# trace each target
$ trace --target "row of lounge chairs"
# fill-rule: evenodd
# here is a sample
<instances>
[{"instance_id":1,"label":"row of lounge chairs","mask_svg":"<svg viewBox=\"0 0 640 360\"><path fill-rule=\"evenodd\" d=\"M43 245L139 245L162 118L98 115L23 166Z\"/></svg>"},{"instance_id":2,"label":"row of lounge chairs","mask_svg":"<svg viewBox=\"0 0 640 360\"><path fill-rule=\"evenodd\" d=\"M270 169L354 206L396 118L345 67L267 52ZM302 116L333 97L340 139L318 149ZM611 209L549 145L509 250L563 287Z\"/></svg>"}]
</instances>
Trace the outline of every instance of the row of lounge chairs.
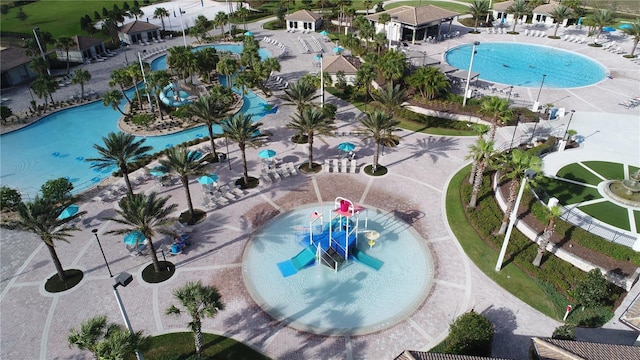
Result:
<instances>
[{"instance_id":1,"label":"row of lounge chairs","mask_svg":"<svg viewBox=\"0 0 640 360\"><path fill-rule=\"evenodd\" d=\"M145 46L150 45L153 43L158 43L163 42L165 41L161 38L160 38L155 37L150 40L141 40L140 39L139 44Z\"/></svg>"},{"instance_id":2,"label":"row of lounge chairs","mask_svg":"<svg viewBox=\"0 0 640 360\"><path fill-rule=\"evenodd\" d=\"M578 36L564 35L560 38L564 41L572 42L577 43L584 44L587 42L587 38L583 36Z\"/></svg>"},{"instance_id":3,"label":"row of lounge chairs","mask_svg":"<svg viewBox=\"0 0 640 360\"><path fill-rule=\"evenodd\" d=\"M226 184L221 186L217 189L206 193L203 199L203 206L208 209L212 209L217 207L221 207L229 204L229 203L238 199L246 193L238 186Z\"/></svg>"},{"instance_id":4,"label":"row of lounge chairs","mask_svg":"<svg viewBox=\"0 0 640 360\"><path fill-rule=\"evenodd\" d=\"M509 30L505 28L499 27L495 28L488 28L487 33L490 34L507 34ZM529 34L524 34L527 35Z\"/></svg>"},{"instance_id":5,"label":"row of lounge chairs","mask_svg":"<svg viewBox=\"0 0 640 360\"><path fill-rule=\"evenodd\" d=\"M285 45L279 42L278 40L267 37L265 37L261 40L263 41L276 46L277 47L282 50L282 52L279 56L280 58L285 57L288 55L288 47Z\"/></svg>"},{"instance_id":6,"label":"row of lounge chairs","mask_svg":"<svg viewBox=\"0 0 640 360\"><path fill-rule=\"evenodd\" d=\"M526 29L524 32L525 37L526 36L537 37L546 37L547 35L546 31L536 30L530 30Z\"/></svg>"},{"instance_id":7,"label":"row of lounge chairs","mask_svg":"<svg viewBox=\"0 0 640 360\"><path fill-rule=\"evenodd\" d=\"M162 46L150 49L149 51L146 51L142 57L144 59L146 59L153 56L158 54L163 53L167 50L167 46L165 45Z\"/></svg>"},{"instance_id":8,"label":"row of lounge chairs","mask_svg":"<svg viewBox=\"0 0 640 360\"><path fill-rule=\"evenodd\" d=\"M288 88L288 82L284 82L283 78L279 77L280 76L276 76L274 77L270 77L267 81L267 86L273 90L283 90L287 88Z\"/></svg>"},{"instance_id":9,"label":"row of lounge chairs","mask_svg":"<svg viewBox=\"0 0 640 360\"><path fill-rule=\"evenodd\" d=\"M299 32L305 34L311 33L314 31L310 29L287 29L286 31L289 33L294 33Z\"/></svg>"},{"instance_id":10,"label":"row of lounge chairs","mask_svg":"<svg viewBox=\"0 0 640 360\"><path fill-rule=\"evenodd\" d=\"M306 40L305 40L300 37L297 38L298 42L296 43L298 46L302 54L303 53L310 53L310 51L309 47L306 42Z\"/></svg>"},{"instance_id":11,"label":"row of lounge chairs","mask_svg":"<svg viewBox=\"0 0 640 360\"><path fill-rule=\"evenodd\" d=\"M323 167L323 171L328 172L332 172L357 173L358 167L357 160L353 159L349 159L345 157L339 160L337 159L325 159Z\"/></svg>"},{"instance_id":12,"label":"row of lounge chairs","mask_svg":"<svg viewBox=\"0 0 640 360\"><path fill-rule=\"evenodd\" d=\"M261 170L260 183L263 186L265 186L282 179L297 175L298 173L295 164L292 162L287 162L278 168L268 169L264 168Z\"/></svg>"},{"instance_id":13,"label":"row of lounge chairs","mask_svg":"<svg viewBox=\"0 0 640 360\"><path fill-rule=\"evenodd\" d=\"M640 96L636 96L638 97L631 98L621 103L619 103L619 105L624 107L627 109L635 108L636 106L640 106Z\"/></svg>"}]
</instances>

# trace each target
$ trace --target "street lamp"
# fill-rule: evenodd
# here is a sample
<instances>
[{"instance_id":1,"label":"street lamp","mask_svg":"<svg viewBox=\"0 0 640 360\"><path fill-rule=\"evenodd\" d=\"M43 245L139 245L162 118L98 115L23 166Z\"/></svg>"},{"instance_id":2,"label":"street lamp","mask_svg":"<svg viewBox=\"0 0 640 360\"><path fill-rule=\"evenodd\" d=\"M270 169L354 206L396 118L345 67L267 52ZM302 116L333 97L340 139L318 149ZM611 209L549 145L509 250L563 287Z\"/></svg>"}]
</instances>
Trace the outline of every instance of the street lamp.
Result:
<instances>
[{"instance_id":1,"label":"street lamp","mask_svg":"<svg viewBox=\"0 0 640 360\"><path fill-rule=\"evenodd\" d=\"M92 232L94 234L98 244L104 260L105 262L105 264L109 273L110 277L113 277L107 260L102 247L100 241L98 237L98 231L97 229L93 229Z\"/></svg>"},{"instance_id":2,"label":"street lamp","mask_svg":"<svg viewBox=\"0 0 640 360\"><path fill-rule=\"evenodd\" d=\"M496 271L500 271L502 266L503 261L505 256L511 233L517 216L519 206L527 181L532 179L538 174L534 170L528 169L524 173L524 178L522 181L512 213L510 215L510 220L505 236L499 256L495 269Z\"/></svg>"},{"instance_id":3,"label":"street lamp","mask_svg":"<svg viewBox=\"0 0 640 360\"><path fill-rule=\"evenodd\" d=\"M115 277L115 283L113 286L113 290L122 316L126 326L129 331L133 336L134 333L131 324L128 317L121 298L117 289L118 286L126 287L133 280L133 276L127 272L123 272ZM138 360L143 360L142 354L136 349L135 353Z\"/></svg>"},{"instance_id":4,"label":"street lamp","mask_svg":"<svg viewBox=\"0 0 640 360\"><path fill-rule=\"evenodd\" d=\"M320 68L321 92L321 108L323 108L325 99L324 96L324 81L323 62L323 54L321 53L317 54L320 56Z\"/></svg>"},{"instance_id":5,"label":"street lamp","mask_svg":"<svg viewBox=\"0 0 640 360\"><path fill-rule=\"evenodd\" d=\"M424 67L426 63L426 61L427 51L425 50L426 51L422 51L423 55L423 62L422 66Z\"/></svg>"},{"instance_id":6,"label":"street lamp","mask_svg":"<svg viewBox=\"0 0 640 360\"><path fill-rule=\"evenodd\" d=\"M510 89L508 95L508 104L510 104L510 100L514 86L510 86Z\"/></svg>"},{"instance_id":7,"label":"street lamp","mask_svg":"<svg viewBox=\"0 0 640 360\"><path fill-rule=\"evenodd\" d=\"M520 113L517 113L516 122L512 136L510 144L509 149L512 149L515 136L515 135L517 131L517 127L519 123Z\"/></svg>"},{"instance_id":8,"label":"street lamp","mask_svg":"<svg viewBox=\"0 0 640 360\"><path fill-rule=\"evenodd\" d=\"M566 138L572 119L575 112L575 110L571 110L571 115L568 123L564 133L562 139L566 141L567 140Z\"/></svg>"},{"instance_id":9,"label":"street lamp","mask_svg":"<svg viewBox=\"0 0 640 360\"><path fill-rule=\"evenodd\" d=\"M47 65L47 71L48 75L51 75L47 59L44 53L43 48L39 39L37 32L39 31L39 27L34 27L33 30L34 35L41 54L41 56Z\"/></svg>"},{"instance_id":10,"label":"street lamp","mask_svg":"<svg viewBox=\"0 0 640 360\"><path fill-rule=\"evenodd\" d=\"M182 31L184 47L188 47L187 46L185 31L184 24L183 22L182 15L184 12L179 7L180 17L181 27Z\"/></svg>"},{"instance_id":11,"label":"street lamp","mask_svg":"<svg viewBox=\"0 0 640 360\"><path fill-rule=\"evenodd\" d=\"M543 75L540 88L535 102L533 111L537 111L537 110L539 106L539 100L544 83L547 75L545 74L543 74Z\"/></svg>"},{"instance_id":12,"label":"street lamp","mask_svg":"<svg viewBox=\"0 0 640 360\"><path fill-rule=\"evenodd\" d=\"M467 77L466 84L463 96L463 107L466 106L467 99L467 95L469 90L469 85L470 85L472 69L474 57L476 53L476 48L480 43L479 41L475 41L473 45L472 51L469 68Z\"/></svg>"},{"instance_id":13,"label":"street lamp","mask_svg":"<svg viewBox=\"0 0 640 360\"><path fill-rule=\"evenodd\" d=\"M140 52L138 50L138 57L141 70L143 78L143 82L145 86L146 93L149 104L150 111L153 113L153 105L151 100L149 88L146 79L146 77L142 60ZM146 49L142 51L146 54Z\"/></svg>"},{"instance_id":14,"label":"street lamp","mask_svg":"<svg viewBox=\"0 0 640 360\"><path fill-rule=\"evenodd\" d=\"M487 14L485 22L488 23L490 14L491 14L492 2L492 0L490 0Z\"/></svg>"}]
</instances>

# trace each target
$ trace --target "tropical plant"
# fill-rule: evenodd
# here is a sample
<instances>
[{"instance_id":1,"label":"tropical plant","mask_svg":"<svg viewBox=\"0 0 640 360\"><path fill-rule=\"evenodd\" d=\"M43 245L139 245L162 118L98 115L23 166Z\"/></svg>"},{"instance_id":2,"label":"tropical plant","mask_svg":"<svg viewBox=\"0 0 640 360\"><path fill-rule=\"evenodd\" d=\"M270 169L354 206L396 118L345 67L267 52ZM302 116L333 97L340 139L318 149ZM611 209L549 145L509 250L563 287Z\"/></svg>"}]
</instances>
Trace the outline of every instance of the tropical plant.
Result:
<instances>
[{"instance_id":1,"label":"tropical plant","mask_svg":"<svg viewBox=\"0 0 640 360\"><path fill-rule=\"evenodd\" d=\"M381 88L371 94L374 100L382 106L387 113L392 117L395 113L395 112L403 108L405 103L408 99L408 97L405 90L400 87L400 85L393 86L388 86L384 88Z\"/></svg>"},{"instance_id":2,"label":"tropical plant","mask_svg":"<svg viewBox=\"0 0 640 360\"><path fill-rule=\"evenodd\" d=\"M505 99L499 97L492 96L483 98L480 109L480 113L491 116L491 126L489 132L489 140L494 140L498 122L502 120L511 116L511 112L509 109L509 102Z\"/></svg>"},{"instance_id":3,"label":"tropical plant","mask_svg":"<svg viewBox=\"0 0 640 360\"><path fill-rule=\"evenodd\" d=\"M492 165L492 161L495 155L494 144L494 140L486 140L483 138L479 138L476 143L469 146L470 152L466 159L473 159L472 171L469 177L473 179L473 186L472 195L468 206L475 209L477 202L477 197L482 184L484 171L487 167Z\"/></svg>"},{"instance_id":4,"label":"tropical plant","mask_svg":"<svg viewBox=\"0 0 640 360\"><path fill-rule=\"evenodd\" d=\"M196 359L200 359L202 351L202 322L203 318L214 318L220 310L224 310L225 306L221 299L218 289L212 286L203 285L201 281L195 282L188 282L183 286L173 291L174 296L184 310L181 309L172 304L164 311L168 315L179 315L184 311L190 316L191 320L188 324L194 335Z\"/></svg>"},{"instance_id":5,"label":"tropical plant","mask_svg":"<svg viewBox=\"0 0 640 360\"><path fill-rule=\"evenodd\" d=\"M640 42L640 18L637 18L635 22L628 24L629 26L623 28L622 31L629 36L633 38L633 44L631 50L630 57L634 57L635 51L639 42Z\"/></svg>"},{"instance_id":6,"label":"tropical plant","mask_svg":"<svg viewBox=\"0 0 640 360\"><path fill-rule=\"evenodd\" d=\"M481 18L485 17L490 10L490 6L488 0L473 0L469 6L469 14L471 14L474 20L474 32L477 33L478 24Z\"/></svg>"},{"instance_id":7,"label":"tropical plant","mask_svg":"<svg viewBox=\"0 0 640 360\"><path fill-rule=\"evenodd\" d=\"M189 177L204 175L205 171L206 162L201 161L202 155L196 151L190 151L188 148L180 146L170 148L165 151L166 159L162 159L158 162L165 167L171 172L177 174L181 181L184 188L189 212L190 223L194 223L196 221L189 186Z\"/></svg>"},{"instance_id":8,"label":"tropical plant","mask_svg":"<svg viewBox=\"0 0 640 360\"><path fill-rule=\"evenodd\" d=\"M335 128L333 119L326 117L322 109L315 107L304 107L301 113L297 113L291 117L292 120L286 126L287 128L295 130L299 134L307 136L308 142L308 167L310 170L313 166L313 144L315 136L331 136Z\"/></svg>"},{"instance_id":9,"label":"tropical plant","mask_svg":"<svg viewBox=\"0 0 640 360\"><path fill-rule=\"evenodd\" d=\"M560 25L564 20L570 17L572 13L571 9L563 5L556 6L549 14L550 17L553 18L556 23L555 29L554 32L553 37L557 37L557 32Z\"/></svg>"},{"instance_id":10,"label":"tropical plant","mask_svg":"<svg viewBox=\"0 0 640 360\"><path fill-rule=\"evenodd\" d=\"M193 26L189 29L189 33L194 36L199 43L203 38L204 39L209 35L207 30L210 26L210 21L203 15L198 15L195 21Z\"/></svg>"},{"instance_id":11,"label":"tropical plant","mask_svg":"<svg viewBox=\"0 0 640 360\"><path fill-rule=\"evenodd\" d=\"M129 75L128 71L124 68L122 69L114 69L111 74L111 79L109 82L109 86L115 87L117 85L120 89L121 94L122 94L121 98L124 97L131 106L131 101L129 97L128 97L126 93L125 88L133 84L133 79Z\"/></svg>"},{"instance_id":12,"label":"tropical plant","mask_svg":"<svg viewBox=\"0 0 640 360\"><path fill-rule=\"evenodd\" d=\"M76 43L73 38L64 36L62 36L57 39L55 44L56 48L66 53L66 57L67 69L66 73L69 74L70 68L69 50L73 47Z\"/></svg>"},{"instance_id":13,"label":"tropical plant","mask_svg":"<svg viewBox=\"0 0 640 360\"><path fill-rule=\"evenodd\" d=\"M119 111L123 116L127 116L127 114L123 112L119 105L123 97L122 93L120 91L113 89L106 91L103 95L102 102L104 106L109 106L113 109Z\"/></svg>"},{"instance_id":14,"label":"tropical plant","mask_svg":"<svg viewBox=\"0 0 640 360\"><path fill-rule=\"evenodd\" d=\"M422 97L428 100L432 100L437 96L445 93L450 89L450 84L444 73L433 67L420 67L412 75L407 78L407 83L411 86L419 90Z\"/></svg>"},{"instance_id":15,"label":"tropical plant","mask_svg":"<svg viewBox=\"0 0 640 360\"><path fill-rule=\"evenodd\" d=\"M547 209L547 213L549 220L548 224L545 228L543 233L539 241L539 245L537 253L535 258L532 263L534 266L539 267L540 265L547 246L550 241L555 229L556 220L562 215L562 207L557 205Z\"/></svg>"},{"instance_id":16,"label":"tropical plant","mask_svg":"<svg viewBox=\"0 0 640 360\"><path fill-rule=\"evenodd\" d=\"M7 186L0 186L0 211L10 210L14 210L22 201L22 196L18 190Z\"/></svg>"},{"instance_id":17,"label":"tropical plant","mask_svg":"<svg viewBox=\"0 0 640 360\"><path fill-rule=\"evenodd\" d=\"M59 178L46 181L41 187L42 197L46 199L50 200L55 203L59 203L72 198L73 184L66 178Z\"/></svg>"},{"instance_id":18,"label":"tropical plant","mask_svg":"<svg viewBox=\"0 0 640 360\"><path fill-rule=\"evenodd\" d=\"M374 155L372 167L372 171L375 173L377 169L380 149L380 145L387 146L396 146L400 139L397 135L393 134L394 131L399 131L398 126L400 122L393 119L392 115L385 112L373 111L371 112L366 112L364 117L360 119L361 126L361 131L365 134L363 140L371 139L374 144Z\"/></svg>"},{"instance_id":19,"label":"tropical plant","mask_svg":"<svg viewBox=\"0 0 640 360\"><path fill-rule=\"evenodd\" d=\"M239 65L237 60L229 56L226 56L221 58L217 65L217 70L220 74L225 76L227 85L230 89L232 87L232 83L231 76L238 71Z\"/></svg>"},{"instance_id":20,"label":"tropical plant","mask_svg":"<svg viewBox=\"0 0 640 360\"><path fill-rule=\"evenodd\" d=\"M164 17L165 17L169 18L170 14L169 14L168 10L162 7L157 7L154 12L153 14L153 18L156 19L160 18L163 30L163 31L166 30L164 21Z\"/></svg>"},{"instance_id":21,"label":"tropical plant","mask_svg":"<svg viewBox=\"0 0 640 360\"><path fill-rule=\"evenodd\" d=\"M140 91L138 84L142 78L142 72L139 65L136 62L123 69L131 80L135 90L136 95L138 102L138 107L141 108L143 103ZM174 48L170 48L169 51L172 49Z\"/></svg>"},{"instance_id":22,"label":"tropical plant","mask_svg":"<svg viewBox=\"0 0 640 360\"><path fill-rule=\"evenodd\" d=\"M120 132L111 132L105 137L101 137L105 147L95 144L93 146L101 157L97 158L90 158L85 160L92 163L91 167L98 169L105 169L113 166L117 166L123 177L128 190L128 195L133 195L133 190L128 177L128 164L146 157L148 152L152 150L152 146L144 146L145 139L136 140L135 136L131 134Z\"/></svg>"},{"instance_id":23,"label":"tropical plant","mask_svg":"<svg viewBox=\"0 0 640 360\"><path fill-rule=\"evenodd\" d=\"M303 109L308 106L313 106L312 102L320 97L317 93L317 87L310 82L300 79L297 82L288 84L290 85L284 90L284 94L280 96L281 99L287 101L282 105L295 105L298 113L302 113Z\"/></svg>"},{"instance_id":24,"label":"tropical plant","mask_svg":"<svg viewBox=\"0 0 640 360\"><path fill-rule=\"evenodd\" d=\"M74 346L81 350L86 350L92 353L95 359L110 359L114 360L119 359L125 359L127 355L131 354L137 350L143 348L148 338L142 335L142 331L132 333L118 324L114 323L107 323L107 317L103 315L90 318L81 324L80 329L71 328L67 338L69 347Z\"/></svg>"},{"instance_id":25,"label":"tropical plant","mask_svg":"<svg viewBox=\"0 0 640 360\"><path fill-rule=\"evenodd\" d=\"M172 72L179 76L182 80L192 76L192 74L195 70L196 66L196 56L192 51L191 47L187 46L175 46L168 49L167 65L168 65Z\"/></svg>"},{"instance_id":26,"label":"tropical plant","mask_svg":"<svg viewBox=\"0 0 640 360\"><path fill-rule=\"evenodd\" d=\"M586 277L576 285L572 292L572 294L579 303L581 305L585 308L597 307L606 304L611 294L610 284L603 275L600 269L596 268L588 272Z\"/></svg>"},{"instance_id":27,"label":"tropical plant","mask_svg":"<svg viewBox=\"0 0 640 360\"><path fill-rule=\"evenodd\" d=\"M176 204L167 205L167 202L170 197L159 197L155 191L149 194L139 193L124 197L118 201L119 209L114 210L120 218L112 217L108 217L107 220L113 221L124 226L124 227L108 231L108 234L124 235L134 231L139 231L148 242L150 252L155 273L157 273L161 271L153 240L157 232L170 235L174 235L172 231L165 227L177 220L169 216L177 206Z\"/></svg>"},{"instance_id":28,"label":"tropical plant","mask_svg":"<svg viewBox=\"0 0 640 360\"><path fill-rule=\"evenodd\" d=\"M459 317L450 325L449 334L446 341L445 353L462 355L483 356L491 356L491 350L494 333L494 327L490 320L481 314L476 313L472 311L464 314Z\"/></svg>"},{"instance_id":29,"label":"tropical plant","mask_svg":"<svg viewBox=\"0 0 640 360\"><path fill-rule=\"evenodd\" d=\"M380 73L384 79L390 81L391 85L389 86L393 87L395 81L399 80L403 77L407 68L407 64L406 59L404 53L399 51L391 50L388 51L380 58L379 63Z\"/></svg>"},{"instance_id":30,"label":"tropical plant","mask_svg":"<svg viewBox=\"0 0 640 360\"><path fill-rule=\"evenodd\" d=\"M238 113L229 120L222 122L221 126L224 134L228 138L237 143L240 150L243 163L243 179L245 186L249 184L248 170L246 156L246 146L256 147L266 139L266 135L261 133L260 130L262 123L258 122L252 122L250 114Z\"/></svg>"},{"instance_id":31,"label":"tropical plant","mask_svg":"<svg viewBox=\"0 0 640 360\"><path fill-rule=\"evenodd\" d=\"M237 9L235 13L235 16L241 18L243 22L243 28L245 32L247 30L246 21L247 17L250 15L250 11L242 5L242 2L239 7Z\"/></svg>"},{"instance_id":32,"label":"tropical plant","mask_svg":"<svg viewBox=\"0 0 640 360\"><path fill-rule=\"evenodd\" d=\"M66 276L55 249L54 240L68 242L67 238L71 236L71 231L78 231L79 229L69 225L70 222L85 214L85 211L81 211L71 216L60 219L59 217L66 208L73 203L74 198L67 198L60 202L54 202L53 200L36 196L33 201L19 203L16 208L18 216L15 224L20 228L39 236L47 248L52 259L57 272L58 277L62 282L66 282Z\"/></svg>"},{"instance_id":33,"label":"tropical plant","mask_svg":"<svg viewBox=\"0 0 640 360\"><path fill-rule=\"evenodd\" d=\"M523 15L529 14L530 12L529 6L525 0L515 0L515 1L512 5L508 7L506 11L514 16L512 32L515 32L515 28L517 24L519 17Z\"/></svg>"},{"instance_id":34,"label":"tropical plant","mask_svg":"<svg viewBox=\"0 0 640 360\"><path fill-rule=\"evenodd\" d=\"M215 96L210 94L201 97L191 104L186 107L186 115L193 119L197 122L206 125L208 130L210 143L214 159L218 157L214 140L215 140L213 129L213 125L220 125L221 121L226 118L229 114L233 100L233 94L228 94L231 96ZM231 89L219 85L215 85L216 91L231 93Z\"/></svg>"},{"instance_id":35,"label":"tropical plant","mask_svg":"<svg viewBox=\"0 0 640 360\"><path fill-rule=\"evenodd\" d=\"M214 26L220 27L221 33L221 37L224 38L225 30L224 32L224 27L226 24L228 20L228 15L224 12L219 10L218 14L217 12L213 21L214 22Z\"/></svg>"},{"instance_id":36,"label":"tropical plant","mask_svg":"<svg viewBox=\"0 0 640 360\"><path fill-rule=\"evenodd\" d=\"M162 70L153 71L148 75L147 80L148 91L150 91L155 101L161 120L163 119L162 105L160 101L160 95L164 87L170 83L171 83L171 77L166 71Z\"/></svg>"},{"instance_id":37,"label":"tropical plant","mask_svg":"<svg viewBox=\"0 0 640 360\"><path fill-rule=\"evenodd\" d=\"M50 76L48 72L49 70L48 58L36 57L31 60L30 67L32 69L39 75L42 76Z\"/></svg>"},{"instance_id":38,"label":"tropical plant","mask_svg":"<svg viewBox=\"0 0 640 360\"><path fill-rule=\"evenodd\" d=\"M374 65L368 62L364 62L366 63L362 63L356 74L356 84L365 87L365 107L369 100L371 95L371 91L372 81L374 81L377 75L377 71Z\"/></svg>"},{"instance_id":39,"label":"tropical plant","mask_svg":"<svg viewBox=\"0 0 640 360\"><path fill-rule=\"evenodd\" d=\"M588 21L590 22L597 28L596 39L598 39L603 30L604 27L610 25L615 22L615 12L607 9L597 9L588 17Z\"/></svg>"},{"instance_id":40,"label":"tropical plant","mask_svg":"<svg viewBox=\"0 0 640 360\"><path fill-rule=\"evenodd\" d=\"M204 48L194 53L195 57L195 69L200 75L200 77L206 79L207 82L211 82L211 77L212 73L216 70L219 57L216 48Z\"/></svg>"},{"instance_id":41,"label":"tropical plant","mask_svg":"<svg viewBox=\"0 0 640 360\"><path fill-rule=\"evenodd\" d=\"M52 94L55 90L55 82L50 76L46 75L41 75L32 83L31 88L37 97L44 100L45 109L48 105L48 100L47 98L52 96ZM53 99L51 102L53 103Z\"/></svg>"},{"instance_id":42,"label":"tropical plant","mask_svg":"<svg viewBox=\"0 0 640 360\"><path fill-rule=\"evenodd\" d=\"M91 75L88 70L78 69L74 71L74 76L72 82L75 84L80 84L81 90L81 99L84 99L84 84L91 80Z\"/></svg>"}]
</instances>

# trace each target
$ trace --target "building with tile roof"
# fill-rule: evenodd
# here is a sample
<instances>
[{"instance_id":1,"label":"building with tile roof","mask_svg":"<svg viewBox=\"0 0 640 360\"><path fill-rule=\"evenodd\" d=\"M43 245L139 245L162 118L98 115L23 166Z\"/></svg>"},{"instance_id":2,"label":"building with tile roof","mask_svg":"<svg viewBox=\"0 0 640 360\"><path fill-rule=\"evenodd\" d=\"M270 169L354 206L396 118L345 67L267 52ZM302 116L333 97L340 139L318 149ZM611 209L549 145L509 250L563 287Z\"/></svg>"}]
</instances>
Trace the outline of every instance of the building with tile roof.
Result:
<instances>
[{"instance_id":1,"label":"building with tile roof","mask_svg":"<svg viewBox=\"0 0 640 360\"><path fill-rule=\"evenodd\" d=\"M314 32L321 27L323 19L321 14L312 11L306 10L300 10L285 16L286 27L287 31Z\"/></svg>"},{"instance_id":2,"label":"building with tile roof","mask_svg":"<svg viewBox=\"0 0 640 360\"><path fill-rule=\"evenodd\" d=\"M360 67L360 60L354 56L337 55L335 56L323 56L323 72L329 74L333 83L337 81L339 71L343 74L348 85L355 85L357 71Z\"/></svg>"},{"instance_id":3,"label":"building with tile roof","mask_svg":"<svg viewBox=\"0 0 640 360\"><path fill-rule=\"evenodd\" d=\"M498 358L464 355L449 354L439 353L432 353L424 351L418 351L406 350L395 358L394 360L502 360Z\"/></svg>"},{"instance_id":4,"label":"building with tile roof","mask_svg":"<svg viewBox=\"0 0 640 360\"><path fill-rule=\"evenodd\" d=\"M68 55L70 62L79 63L83 63L91 60L99 55L105 54L106 50L103 40L98 38L77 35L72 37L74 44L69 50ZM67 61L67 52L59 49L56 49L57 58L62 61Z\"/></svg>"},{"instance_id":5,"label":"building with tile roof","mask_svg":"<svg viewBox=\"0 0 640 360\"><path fill-rule=\"evenodd\" d=\"M153 42L160 39L160 27L143 21L135 20L135 21L125 24L119 28L118 33L120 41L129 44L134 44L144 42Z\"/></svg>"},{"instance_id":6,"label":"building with tile roof","mask_svg":"<svg viewBox=\"0 0 640 360\"><path fill-rule=\"evenodd\" d=\"M588 342L532 337L533 348L539 360L576 360L580 359L599 360L635 360L640 359L640 347L634 346Z\"/></svg>"},{"instance_id":7,"label":"building with tile roof","mask_svg":"<svg viewBox=\"0 0 640 360\"><path fill-rule=\"evenodd\" d=\"M532 10L532 19L533 23L543 23L548 25L552 25L556 23L555 19L549 15L561 4L553 3L548 3L550 4L545 4L538 6ZM571 19L568 18L563 20L561 24L563 26L567 26L567 24Z\"/></svg>"},{"instance_id":8,"label":"building with tile roof","mask_svg":"<svg viewBox=\"0 0 640 360\"><path fill-rule=\"evenodd\" d=\"M26 55L26 50L22 48L7 47L7 48L0 49L0 74L1 72L0 83L2 88L8 88L28 82L36 78L37 74L30 66L32 59L31 57Z\"/></svg>"}]
</instances>

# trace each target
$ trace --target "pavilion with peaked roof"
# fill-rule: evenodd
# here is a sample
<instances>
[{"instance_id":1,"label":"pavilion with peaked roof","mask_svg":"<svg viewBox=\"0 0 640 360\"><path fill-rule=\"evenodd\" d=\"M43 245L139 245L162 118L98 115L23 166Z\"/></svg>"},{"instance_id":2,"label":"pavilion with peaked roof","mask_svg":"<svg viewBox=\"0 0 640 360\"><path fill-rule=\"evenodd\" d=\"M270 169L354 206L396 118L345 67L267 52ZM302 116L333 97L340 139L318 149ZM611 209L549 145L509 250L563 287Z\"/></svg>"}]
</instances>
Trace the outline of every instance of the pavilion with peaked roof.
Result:
<instances>
[{"instance_id":1,"label":"pavilion with peaked roof","mask_svg":"<svg viewBox=\"0 0 640 360\"><path fill-rule=\"evenodd\" d=\"M410 41L414 43L418 40L425 40L429 37L433 37L436 39L441 39L442 27L442 23L448 23L450 30L453 19L461 14L432 5L426 5L417 7L409 6L400 6L396 8L365 16L375 27L376 32L383 32L387 34L387 38L391 41ZM384 13L389 14L392 20L386 24L379 22L379 16Z\"/></svg>"},{"instance_id":2,"label":"pavilion with peaked roof","mask_svg":"<svg viewBox=\"0 0 640 360\"><path fill-rule=\"evenodd\" d=\"M106 49L103 40L99 38L76 35L72 37L74 44L69 50L68 55L70 62L79 63L83 63L105 53ZM62 61L67 61L67 52L60 49L56 49L57 58Z\"/></svg>"},{"instance_id":3,"label":"pavilion with peaked roof","mask_svg":"<svg viewBox=\"0 0 640 360\"><path fill-rule=\"evenodd\" d=\"M321 14L312 11L306 10L300 10L285 16L286 27L287 31L307 31L314 32L319 29L322 24L322 20L323 18Z\"/></svg>"},{"instance_id":4,"label":"pavilion with peaked roof","mask_svg":"<svg viewBox=\"0 0 640 360\"><path fill-rule=\"evenodd\" d=\"M36 78L39 75L32 69L30 65L33 58L27 55L25 49L12 47L0 48L0 57L3 61L0 61L0 67L1 79L0 83L2 88L6 88L18 85L29 81Z\"/></svg>"},{"instance_id":5,"label":"pavilion with peaked roof","mask_svg":"<svg viewBox=\"0 0 640 360\"><path fill-rule=\"evenodd\" d=\"M143 21L135 20L120 27L118 31L118 35L121 42L132 44L143 42L152 42L160 39L160 27L156 25Z\"/></svg>"},{"instance_id":6,"label":"pavilion with peaked roof","mask_svg":"<svg viewBox=\"0 0 640 360\"><path fill-rule=\"evenodd\" d=\"M360 60L354 56L337 55L335 56L324 56L323 61L323 67L322 71L330 75L332 82L336 83L338 73L344 74L347 84L351 85L355 84L357 72L360 67Z\"/></svg>"}]
</instances>

